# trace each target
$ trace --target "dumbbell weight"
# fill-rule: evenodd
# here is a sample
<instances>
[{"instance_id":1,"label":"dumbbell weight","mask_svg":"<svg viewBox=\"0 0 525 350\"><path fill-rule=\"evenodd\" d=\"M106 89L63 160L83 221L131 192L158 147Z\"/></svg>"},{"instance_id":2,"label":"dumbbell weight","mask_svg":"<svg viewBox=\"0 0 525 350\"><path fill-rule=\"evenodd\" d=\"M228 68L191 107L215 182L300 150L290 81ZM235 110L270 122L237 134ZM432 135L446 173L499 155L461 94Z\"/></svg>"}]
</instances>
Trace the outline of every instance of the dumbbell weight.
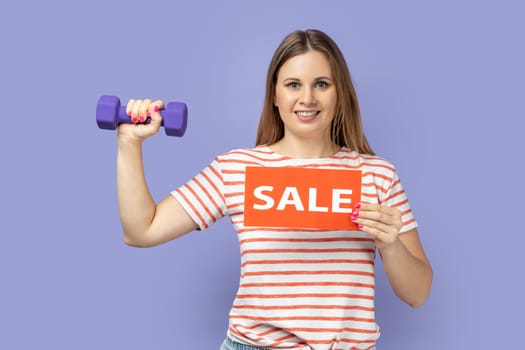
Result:
<instances>
[{"instance_id":1,"label":"dumbbell weight","mask_svg":"<svg viewBox=\"0 0 525 350\"><path fill-rule=\"evenodd\" d=\"M125 106L121 106L119 98L115 96L104 95L99 98L96 110L96 121L99 128L104 129L115 130L120 123L132 123L131 118L127 115ZM163 119L161 125L164 127L166 135L171 136L183 136L187 126L187 108L186 104L178 102L169 102L160 113ZM151 118L147 118L142 124L148 124L151 122Z\"/></svg>"}]
</instances>

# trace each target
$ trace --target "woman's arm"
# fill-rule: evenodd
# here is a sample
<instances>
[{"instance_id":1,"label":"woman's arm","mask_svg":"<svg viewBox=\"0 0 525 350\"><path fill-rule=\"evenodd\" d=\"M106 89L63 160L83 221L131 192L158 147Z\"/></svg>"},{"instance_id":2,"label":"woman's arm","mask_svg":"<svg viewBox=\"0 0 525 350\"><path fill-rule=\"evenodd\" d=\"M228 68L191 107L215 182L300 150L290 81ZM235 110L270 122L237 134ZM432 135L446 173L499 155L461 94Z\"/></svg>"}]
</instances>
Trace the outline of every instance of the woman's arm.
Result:
<instances>
[{"instance_id":1,"label":"woman's arm","mask_svg":"<svg viewBox=\"0 0 525 350\"><path fill-rule=\"evenodd\" d=\"M127 111L133 122L143 121L146 116L151 116L152 122L147 125L120 124L118 134L117 175L117 193L120 216L124 232L124 241L131 246L146 247L157 245L176 238L197 228L196 224L173 196L168 196L157 205L154 201L147 186L143 168L142 151L142 142L147 138L157 133L162 119L159 112L163 105L162 101L151 102L151 100L129 100L127 107Z\"/></svg>"},{"instance_id":2,"label":"woman's arm","mask_svg":"<svg viewBox=\"0 0 525 350\"><path fill-rule=\"evenodd\" d=\"M419 307L428 298L433 277L433 272L430 263L425 255L418 236L417 230L414 229L399 235L395 243L383 248L380 252L385 270L393 290L398 297L413 307Z\"/></svg>"},{"instance_id":3,"label":"woman's arm","mask_svg":"<svg viewBox=\"0 0 525 350\"><path fill-rule=\"evenodd\" d=\"M402 226L400 210L384 206L369 204L361 204L358 214L353 216L353 221L360 225L361 230L370 234L375 238L376 245L380 252L385 270L393 290L398 297L413 307L417 307L423 304L429 295L433 276L432 268L425 254L416 229L399 234L399 230Z\"/></svg>"}]
</instances>

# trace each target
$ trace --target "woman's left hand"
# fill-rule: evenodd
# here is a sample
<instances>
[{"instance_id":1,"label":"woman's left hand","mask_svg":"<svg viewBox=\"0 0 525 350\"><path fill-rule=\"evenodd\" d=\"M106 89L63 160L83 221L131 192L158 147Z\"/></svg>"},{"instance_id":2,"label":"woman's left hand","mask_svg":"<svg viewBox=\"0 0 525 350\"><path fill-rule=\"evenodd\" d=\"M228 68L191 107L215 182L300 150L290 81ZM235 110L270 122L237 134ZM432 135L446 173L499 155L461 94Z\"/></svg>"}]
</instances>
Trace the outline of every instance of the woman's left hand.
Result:
<instances>
[{"instance_id":1,"label":"woman's left hand","mask_svg":"<svg viewBox=\"0 0 525 350\"><path fill-rule=\"evenodd\" d=\"M376 246L381 250L390 246L397 242L399 233L402 226L401 213L398 209L390 207L374 204L360 203L355 206L354 212L352 213L351 220L356 224L360 230L373 236L375 239Z\"/></svg>"}]
</instances>

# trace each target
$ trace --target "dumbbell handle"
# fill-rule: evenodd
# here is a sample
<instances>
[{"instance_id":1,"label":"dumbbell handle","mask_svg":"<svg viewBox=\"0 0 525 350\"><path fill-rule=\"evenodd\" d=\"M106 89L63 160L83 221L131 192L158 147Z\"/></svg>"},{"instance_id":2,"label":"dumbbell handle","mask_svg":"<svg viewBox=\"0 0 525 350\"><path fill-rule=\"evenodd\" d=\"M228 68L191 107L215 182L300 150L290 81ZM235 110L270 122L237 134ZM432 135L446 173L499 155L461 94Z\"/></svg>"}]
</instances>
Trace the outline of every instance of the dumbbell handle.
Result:
<instances>
[{"instance_id":1,"label":"dumbbell handle","mask_svg":"<svg viewBox=\"0 0 525 350\"><path fill-rule=\"evenodd\" d=\"M118 124L123 123L129 123L133 124L131 118L127 113L126 108L126 106L120 106L118 109ZM164 110L159 110L159 112L162 118L163 118L161 122L161 126L164 126L164 121L165 115ZM143 122L139 122L139 124L150 124L151 122L151 117L147 117L145 121Z\"/></svg>"},{"instance_id":2,"label":"dumbbell handle","mask_svg":"<svg viewBox=\"0 0 525 350\"><path fill-rule=\"evenodd\" d=\"M99 128L106 129L115 130L120 123L132 123L131 117L126 114L126 106L122 106L118 97L114 96L105 95L100 97L97 104L96 117L97 124ZM186 130L187 122L187 108L186 104L178 102L170 102L166 104L165 109L159 111L161 115L162 119L161 125L163 126L167 135L172 136L182 136ZM141 124L147 124L151 123L151 118L149 117Z\"/></svg>"}]
</instances>

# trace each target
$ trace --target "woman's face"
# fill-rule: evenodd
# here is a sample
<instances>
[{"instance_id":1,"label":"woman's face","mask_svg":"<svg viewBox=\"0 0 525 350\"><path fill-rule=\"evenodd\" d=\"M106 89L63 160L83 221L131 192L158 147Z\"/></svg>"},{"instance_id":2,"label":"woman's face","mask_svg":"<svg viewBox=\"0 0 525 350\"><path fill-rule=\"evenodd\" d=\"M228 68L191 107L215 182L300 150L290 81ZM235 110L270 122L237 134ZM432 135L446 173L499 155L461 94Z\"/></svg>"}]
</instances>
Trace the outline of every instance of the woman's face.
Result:
<instances>
[{"instance_id":1,"label":"woman's face","mask_svg":"<svg viewBox=\"0 0 525 350\"><path fill-rule=\"evenodd\" d=\"M285 128L285 137L290 136L309 139L316 138L323 141L330 141L331 123L334 117L337 103L337 94L335 84L330 65L324 54L318 51L311 50L305 53L292 57L281 66L277 78L274 103L278 109Z\"/></svg>"}]
</instances>

